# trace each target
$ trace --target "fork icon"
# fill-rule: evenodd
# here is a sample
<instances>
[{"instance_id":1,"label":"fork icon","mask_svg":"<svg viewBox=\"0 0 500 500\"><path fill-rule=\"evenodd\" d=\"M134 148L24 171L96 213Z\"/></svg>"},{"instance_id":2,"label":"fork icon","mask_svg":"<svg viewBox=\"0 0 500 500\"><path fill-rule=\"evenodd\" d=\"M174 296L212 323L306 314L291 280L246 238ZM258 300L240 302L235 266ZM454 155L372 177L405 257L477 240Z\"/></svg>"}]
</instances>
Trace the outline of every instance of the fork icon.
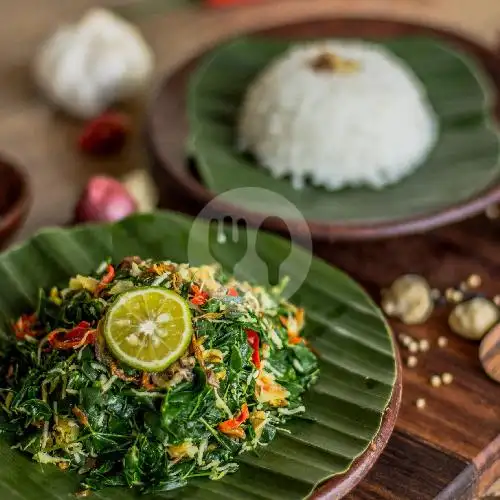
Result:
<instances>
[{"instance_id":1,"label":"fork icon","mask_svg":"<svg viewBox=\"0 0 500 500\"><path fill-rule=\"evenodd\" d=\"M211 229L209 233L209 249L210 253L215 260L221 263L234 275L237 266L243 259L248 252L248 234L246 222L243 219L235 220L231 217L227 216L222 219L212 219L210 222Z\"/></svg>"}]
</instances>

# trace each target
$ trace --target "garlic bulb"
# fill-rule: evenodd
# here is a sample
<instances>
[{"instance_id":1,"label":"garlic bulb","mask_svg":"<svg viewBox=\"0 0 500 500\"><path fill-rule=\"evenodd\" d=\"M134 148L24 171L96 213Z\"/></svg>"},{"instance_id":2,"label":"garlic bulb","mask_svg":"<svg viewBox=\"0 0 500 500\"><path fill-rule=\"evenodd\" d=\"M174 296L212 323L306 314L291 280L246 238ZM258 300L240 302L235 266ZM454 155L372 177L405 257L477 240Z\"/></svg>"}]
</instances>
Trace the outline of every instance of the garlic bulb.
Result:
<instances>
[{"instance_id":1,"label":"garlic bulb","mask_svg":"<svg viewBox=\"0 0 500 500\"><path fill-rule=\"evenodd\" d=\"M62 26L42 45L35 58L34 67L34 77L39 87L52 102L74 116L85 119L97 116L112 104L135 96L146 86L152 74L154 60L152 52L137 29L132 25L106 10L97 8L90 10L77 24Z\"/></svg>"}]
</instances>

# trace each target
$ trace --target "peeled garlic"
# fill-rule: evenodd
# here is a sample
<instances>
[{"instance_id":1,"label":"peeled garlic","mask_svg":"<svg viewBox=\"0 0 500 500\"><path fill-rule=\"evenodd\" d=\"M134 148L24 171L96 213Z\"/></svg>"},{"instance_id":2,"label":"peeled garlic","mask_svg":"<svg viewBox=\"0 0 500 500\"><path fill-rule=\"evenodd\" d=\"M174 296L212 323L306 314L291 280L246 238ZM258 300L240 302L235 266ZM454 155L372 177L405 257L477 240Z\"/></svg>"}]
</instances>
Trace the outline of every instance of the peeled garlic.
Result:
<instances>
[{"instance_id":1,"label":"peeled garlic","mask_svg":"<svg viewBox=\"0 0 500 500\"><path fill-rule=\"evenodd\" d=\"M479 340L499 321L500 317L499 310L497 306L489 300L481 297L477 297L457 305L452 311L449 317L449 325L452 331L466 338L474 340Z\"/></svg>"},{"instance_id":2,"label":"peeled garlic","mask_svg":"<svg viewBox=\"0 0 500 500\"><path fill-rule=\"evenodd\" d=\"M417 275L409 274L402 276L395 280L389 289L384 291L381 304L385 313L389 316L397 317L406 324L417 324L422 323L429 317L432 312L434 307L431 295L431 290L427 282L423 277Z\"/></svg>"},{"instance_id":3,"label":"peeled garlic","mask_svg":"<svg viewBox=\"0 0 500 500\"><path fill-rule=\"evenodd\" d=\"M112 104L135 96L146 86L152 73L154 60L152 52L136 28L107 10L94 7L77 23L60 27L41 47L36 55L34 63L34 76L37 84L50 100L70 114L85 119L97 116Z\"/></svg>"},{"instance_id":4,"label":"peeled garlic","mask_svg":"<svg viewBox=\"0 0 500 500\"><path fill-rule=\"evenodd\" d=\"M122 179L122 183L135 200L140 212L150 212L154 210L158 202L158 191L154 182L150 174L144 169L137 169L126 174Z\"/></svg>"}]
</instances>

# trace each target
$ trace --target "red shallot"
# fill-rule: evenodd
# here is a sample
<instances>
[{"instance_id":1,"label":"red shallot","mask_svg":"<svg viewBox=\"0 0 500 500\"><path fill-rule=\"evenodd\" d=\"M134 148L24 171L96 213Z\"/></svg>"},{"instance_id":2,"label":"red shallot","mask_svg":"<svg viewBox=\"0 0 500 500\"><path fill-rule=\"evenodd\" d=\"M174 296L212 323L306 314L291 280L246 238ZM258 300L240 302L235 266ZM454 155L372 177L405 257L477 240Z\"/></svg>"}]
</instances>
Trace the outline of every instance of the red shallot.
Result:
<instances>
[{"instance_id":1,"label":"red shallot","mask_svg":"<svg viewBox=\"0 0 500 500\"><path fill-rule=\"evenodd\" d=\"M111 177L101 175L92 177L89 181L76 207L75 214L76 222L110 222L119 220L129 215L137 210L137 205L134 199L121 183L117 180Z\"/></svg>"}]
</instances>

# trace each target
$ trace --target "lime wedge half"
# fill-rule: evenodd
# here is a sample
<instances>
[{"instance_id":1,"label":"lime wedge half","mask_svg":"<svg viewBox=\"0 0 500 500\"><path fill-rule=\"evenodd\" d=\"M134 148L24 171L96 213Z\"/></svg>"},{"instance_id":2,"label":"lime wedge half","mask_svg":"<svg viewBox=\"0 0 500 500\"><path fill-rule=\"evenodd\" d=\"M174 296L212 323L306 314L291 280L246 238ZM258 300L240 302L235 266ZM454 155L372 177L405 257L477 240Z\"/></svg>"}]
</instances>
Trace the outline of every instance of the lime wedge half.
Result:
<instances>
[{"instance_id":1,"label":"lime wedge half","mask_svg":"<svg viewBox=\"0 0 500 500\"><path fill-rule=\"evenodd\" d=\"M149 372L156 372L164 370L185 352L191 339L192 333L192 322L188 303L175 292L161 288L145 287L135 289L122 293L111 306L106 315L103 331L108 347L117 358L126 364L138 369Z\"/></svg>"}]
</instances>

